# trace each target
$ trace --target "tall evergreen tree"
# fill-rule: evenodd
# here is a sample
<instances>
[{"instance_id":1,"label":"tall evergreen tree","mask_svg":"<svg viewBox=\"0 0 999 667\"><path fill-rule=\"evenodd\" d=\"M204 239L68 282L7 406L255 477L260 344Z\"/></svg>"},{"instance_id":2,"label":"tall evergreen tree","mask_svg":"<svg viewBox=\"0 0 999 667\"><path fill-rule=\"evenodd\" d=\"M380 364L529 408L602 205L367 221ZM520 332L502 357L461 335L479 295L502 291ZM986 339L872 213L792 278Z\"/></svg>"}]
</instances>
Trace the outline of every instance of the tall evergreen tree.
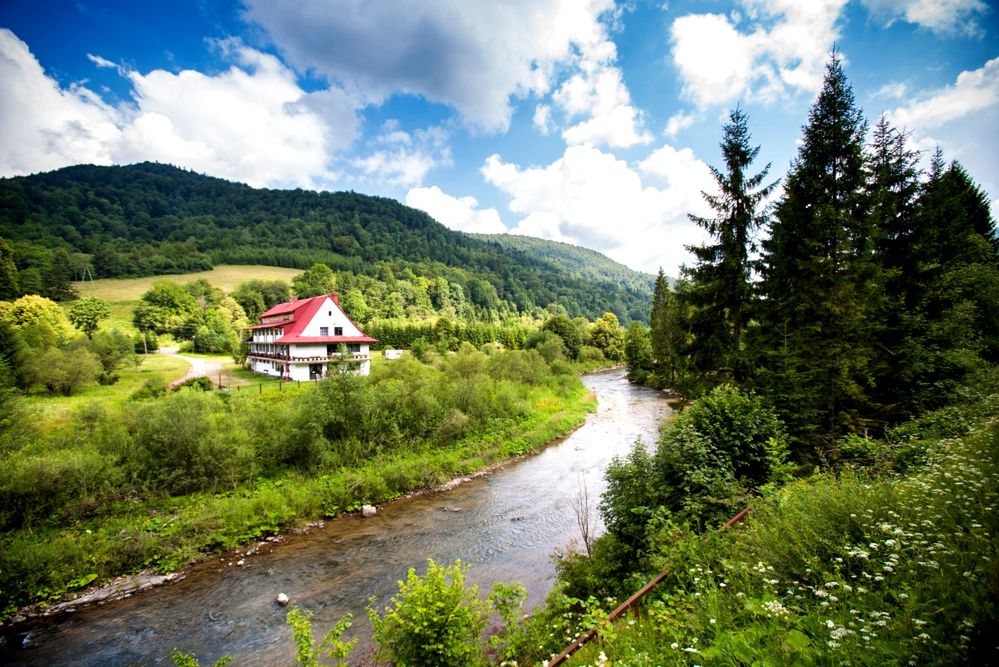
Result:
<instances>
[{"instance_id":1,"label":"tall evergreen tree","mask_svg":"<svg viewBox=\"0 0 999 667\"><path fill-rule=\"evenodd\" d=\"M681 385L685 379L687 338L683 305L677 295L670 287L661 267L655 282L650 319L650 333L654 370L662 384L674 389Z\"/></svg>"},{"instance_id":2,"label":"tall evergreen tree","mask_svg":"<svg viewBox=\"0 0 999 667\"><path fill-rule=\"evenodd\" d=\"M712 218L689 215L690 219L706 230L712 238L709 244L687 247L696 257L696 265L684 271L690 283L687 295L691 308L689 324L692 340L690 354L691 370L698 378L694 381L704 389L727 379L742 381L745 375L742 347L742 336L748 317L752 295L750 253L756 250L752 235L765 221L764 201L778 182L764 183L771 165L767 165L758 173L752 176L746 172L759 153L759 146L751 147L747 114L737 108L730 113L721 144L725 172L710 167L718 188L718 194L701 193L716 216Z\"/></svg>"},{"instance_id":3,"label":"tall evergreen tree","mask_svg":"<svg viewBox=\"0 0 999 667\"><path fill-rule=\"evenodd\" d=\"M822 90L810 111L800 147L785 183L784 196L778 204L761 265L763 305L757 347L760 369L757 381L779 408L799 446L820 447L862 426L870 382L869 364L874 354L868 328L876 295L867 192L867 177L864 148L865 122L844 73L839 55L834 52L827 66Z\"/></svg>"},{"instance_id":4,"label":"tall evergreen tree","mask_svg":"<svg viewBox=\"0 0 999 667\"><path fill-rule=\"evenodd\" d=\"M874 129L869 147L869 173L870 221L884 292L875 314L877 350L873 368L875 389L873 395L885 419L895 421L906 414L905 405L910 403L911 373L918 365L916 348L912 345L913 327L917 324L912 315L916 267L914 251L917 240L915 224L916 203L920 188L918 162L920 153L907 147L906 134L891 126L883 115Z\"/></svg>"}]
</instances>

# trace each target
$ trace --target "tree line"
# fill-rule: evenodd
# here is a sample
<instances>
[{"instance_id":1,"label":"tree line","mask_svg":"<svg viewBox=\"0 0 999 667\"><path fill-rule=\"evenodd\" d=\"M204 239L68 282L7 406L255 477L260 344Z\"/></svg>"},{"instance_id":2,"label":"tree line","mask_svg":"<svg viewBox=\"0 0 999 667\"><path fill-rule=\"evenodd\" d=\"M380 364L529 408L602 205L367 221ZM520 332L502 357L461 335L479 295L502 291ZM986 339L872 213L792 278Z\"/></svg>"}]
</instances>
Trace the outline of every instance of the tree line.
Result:
<instances>
[{"instance_id":1,"label":"tree line","mask_svg":"<svg viewBox=\"0 0 999 667\"><path fill-rule=\"evenodd\" d=\"M690 217L710 234L711 242L691 248L695 261L672 286L660 271L655 286L648 330L636 325L628 333L632 377L695 398L726 382L743 386L768 399L786 424L796 453L806 457L831 450L846 434L880 434L886 426L942 404L969 374L999 359L999 247L987 197L958 162L946 163L938 148L925 174L919 168L920 154L911 147L906 133L882 117L870 132L836 53L827 65L822 89L810 110L797 154L775 202L769 201L779 182L767 178L770 164L754 172L752 165L760 149L751 145L747 114L740 109L732 110L721 141L724 168L713 170L718 193L703 193L714 217Z\"/></svg>"},{"instance_id":2,"label":"tree line","mask_svg":"<svg viewBox=\"0 0 999 667\"><path fill-rule=\"evenodd\" d=\"M619 266L612 276L571 271L538 248L502 247L494 242L447 229L426 214L389 199L344 192L257 189L159 164L147 163L120 167L77 166L32 176L0 179L0 237L8 241L6 250L0 246L0 299L36 292L58 300L61 296L44 292L55 269L79 276L88 268L98 278L171 274L205 270L222 263L261 264L305 269L322 262L338 273L379 278L408 271L429 281L441 279L460 287L475 309L503 308L521 315L559 303L573 316L597 317L611 309L621 320L646 319L650 284L643 278Z\"/></svg>"}]
</instances>

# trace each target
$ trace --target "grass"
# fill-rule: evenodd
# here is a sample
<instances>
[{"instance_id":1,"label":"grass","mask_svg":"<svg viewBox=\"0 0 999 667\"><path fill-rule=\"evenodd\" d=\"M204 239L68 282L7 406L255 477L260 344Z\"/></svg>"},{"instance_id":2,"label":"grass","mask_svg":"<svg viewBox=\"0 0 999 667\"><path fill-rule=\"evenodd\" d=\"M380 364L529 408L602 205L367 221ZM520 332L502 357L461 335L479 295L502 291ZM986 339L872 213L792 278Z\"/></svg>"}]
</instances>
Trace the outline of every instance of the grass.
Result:
<instances>
[{"instance_id":1,"label":"grass","mask_svg":"<svg viewBox=\"0 0 999 667\"><path fill-rule=\"evenodd\" d=\"M189 365L186 361L167 355L151 354L141 356L141 363L137 366L124 366L119 371L120 379L113 385L91 384L73 396L55 396L48 394L33 394L26 397L26 404L43 414L53 416L64 414L78 406L94 402L98 402L106 406L119 406L148 381L155 380L166 384L183 376L189 370Z\"/></svg>"},{"instance_id":2,"label":"grass","mask_svg":"<svg viewBox=\"0 0 999 667\"><path fill-rule=\"evenodd\" d=\"M137 302L146 291L157 281L165 281L181 284L186 284L199 279L204 279L228 293L241 283L253 279L290 281L293 276L301 274L303 270L259 265L220 265L210 271L134 278L123 278L103 279L72 283L81 297L98 297L113 304L125 302ZM129 321L131 309L135 303L130 303L128 307ZM112 321L117 317L113 310Z\"/></svg>"},{"instance_id":3,"label":"grass","mask_svg":"<svg viewBox=\"0 0 999 667\"><path fill-rule=\"evenodd\" d=\"M173 497L161 494L133 494L103 502L89 515L61 525L57 522L0 535L0 571L13 590L0 590L0 617L8 617L16 611L14 600L56 601L69 591L148 568L167 573L218 551L225 551L308 522L359 509L362 504L386 502L410 491L434 486L543 445L577 427L595 407L595 401L579 382L572 389L532 388L529 400L534 409L517 419L506 419L439 449L425 445L371 457L356 467L306 473L288 469L220 493L195 493ZM285 384L281 395L271 385L260 395L252 388L238 399L245 410L313 390L308 383L301 386Z\"/></svg>"},{"instance_id":4,"label":"grass","mask_svg":"<svg viewBox=\"0 0 999 667\"><path fill-rule=\"evenodd\" d=\"M988 399L965 414L979 413L976 424L927 441L925 463L904 475L879 475L850 470L793 482L765 499L743 526L728 534L691 535L675 528L663 532L661 546L648 565L672 571L672 575L643 606L642 620L621 620L572 657L572 665L680 665L684 664L767 665L998 664L999 650L993 632L999 621L999 541L999 434L997 401Z\"/></svg>"}]
</instances>

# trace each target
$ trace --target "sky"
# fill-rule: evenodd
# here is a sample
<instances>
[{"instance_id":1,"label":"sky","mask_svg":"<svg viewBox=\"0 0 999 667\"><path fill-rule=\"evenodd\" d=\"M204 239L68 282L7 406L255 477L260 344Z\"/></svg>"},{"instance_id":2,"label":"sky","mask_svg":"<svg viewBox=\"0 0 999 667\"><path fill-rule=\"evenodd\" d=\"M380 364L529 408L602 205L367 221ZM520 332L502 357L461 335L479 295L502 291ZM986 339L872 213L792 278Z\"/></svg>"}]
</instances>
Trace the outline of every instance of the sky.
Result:
<instances>
[{"instance_id":1,"label":"sky","mask_svg":"<svg viewBox=\"0 0 999 667\"><path fill-rule=\"evenodd\" d=\"M716 191L709 166L723 167L719 145L728 115L737 105L747 112L753 143L761 147L753 172L768 166L775 180L787 173L832 50L839 50L858 105L872 126L884 114L927 158L935 147L962 163L999 211L999 5L982 0L712 0L659 2L591 0L240 0L103 1L3 0L0 4L0 176L22 175L83 163L106 165L157 161L258 187L345 190L390 197L425 211L450 228L472 232L525 234L593 248L636 270L674 274L693 259L684 247L707 239L687 215L711 215L700 193Z\"/></svg>"}]
</instances>

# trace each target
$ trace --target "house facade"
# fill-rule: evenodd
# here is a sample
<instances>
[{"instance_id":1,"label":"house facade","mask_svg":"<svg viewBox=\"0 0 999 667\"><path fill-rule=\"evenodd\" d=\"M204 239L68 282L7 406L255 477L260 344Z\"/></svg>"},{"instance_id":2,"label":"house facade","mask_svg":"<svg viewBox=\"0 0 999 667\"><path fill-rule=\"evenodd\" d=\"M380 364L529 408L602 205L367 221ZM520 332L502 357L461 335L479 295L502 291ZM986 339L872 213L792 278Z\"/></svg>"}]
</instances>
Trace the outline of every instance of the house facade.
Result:
<instances>
[{"instance_id":1,"label":"house facade","mask_svg":"<svg viewBox=\"0 0 999 667\"><path fill-rule=\"evenodd\" d=\"M338 294L334 293L278 304L260 315L260 323L249 328L252 334L247 359L250 369L256 372L289 380L312 380L324 377L328 374L329 364L344 361L352 365L359 374L366 375L370 372L370 358L369 345L378 341L366 335L346 314L339 305ZM346 352L341 354L341 345L345 346Z\"/></svg>"}]
</instances>

